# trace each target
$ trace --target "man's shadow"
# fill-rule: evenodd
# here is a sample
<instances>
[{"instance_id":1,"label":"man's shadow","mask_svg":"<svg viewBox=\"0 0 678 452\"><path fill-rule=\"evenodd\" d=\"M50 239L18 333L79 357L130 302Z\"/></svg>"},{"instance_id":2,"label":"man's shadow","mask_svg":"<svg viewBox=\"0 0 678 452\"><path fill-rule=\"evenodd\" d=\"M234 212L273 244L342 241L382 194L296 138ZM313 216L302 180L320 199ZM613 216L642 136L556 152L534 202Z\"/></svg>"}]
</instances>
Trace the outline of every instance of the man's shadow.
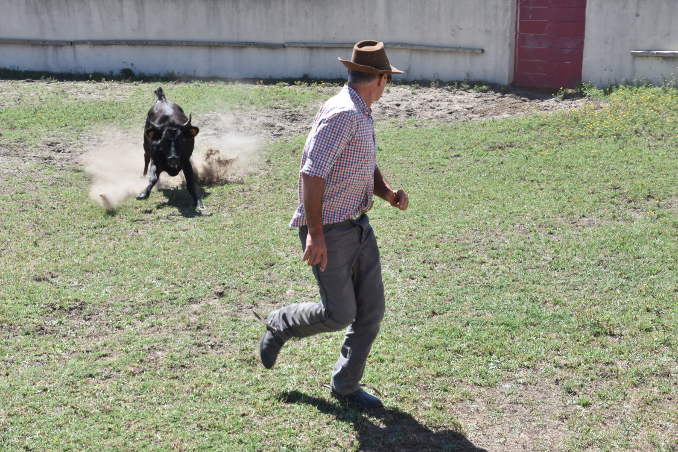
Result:
<instances>
[{"instance_id":1,"label":"man's shadow","mask_svg":"<svg viewBox=\"0 0 678 452\"><path fill-rule=\"evenodd\" d=\"M184 186L180 187L168 188L162 188L158 189L164 196L166 200L157 204L157 208L169 206L175 207L183 217L194 217L199 216L203 213L193 208L193 199ZM210 194L210 193L201 188L198 188L198 193L204 201Z\"/></svg>"},{"instance_id":2,"label":"man's shadow","mask_svg":"<svg viewBox=\"0 0 678 452\"><path fill-rule=\"evenodd\" d=\"M410 415L400 410L391 408L384 408L369 411L369 416L378 418L385 426L376 425L361 412L338 403L334 403L296 391L290 391L278 394L278 399L285 403L307 404L313 406L321 412L335 416L341 422L352 423L357 434L359 443L358 450L367 451L452 451L488 452L475 446L461 433L451 430L435 432L420 423Z\"/></svg>"}]
</instances>

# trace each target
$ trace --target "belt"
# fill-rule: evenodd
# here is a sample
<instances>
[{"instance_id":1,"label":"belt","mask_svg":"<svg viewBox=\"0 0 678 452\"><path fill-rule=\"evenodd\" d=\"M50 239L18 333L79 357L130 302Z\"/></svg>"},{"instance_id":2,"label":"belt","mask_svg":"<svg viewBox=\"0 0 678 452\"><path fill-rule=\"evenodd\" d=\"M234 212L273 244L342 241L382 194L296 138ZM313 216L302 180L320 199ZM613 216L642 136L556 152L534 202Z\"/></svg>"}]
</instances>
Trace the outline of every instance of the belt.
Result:
<instances>
[{"instance_id":1,"label":"belt","mask_svg":"<svg viewBox=\"0 0 678 452\"><path fill-rule=\"evenodd\" d=\"M352 224L355 224L359 222L365 214L364 212L360 212L360 213L345 220L339 222L327 224L323 226L326 231L333 228L340 227ZM307 228L306 225L302 226Z\"/></svg>"},{"instance_id":2,"label":"belt","mask_svg":"<svg viewBox=\"0 0 678 452\"><path fill-rule=\"evenodd\" d=\"M347 221L357 221L362 217L370 210L371 210L373 204L371 201L370 204L365 208L360 211L356 214L350 217Z\"/></svg>"},{"instance_id":3,"label":"belt","mask_svg":"<svg viewBox=\"0 0 678 452\"><path fill-rule=\"evenodd\" d=\"M327 224L322 225L325 228L331 227L333 228L339 226L357 223L363 218L370 209L371 205L369 207L346 219L339 222ZM303 228L308 228L307 224L300 227Z\"/></svg>"},{"instance_id":4,"label":"belt","mask_svg":"<svg viewBox=\"0 0 678 452\"><path fill-rule=\"evenodd\" d=\"M357 221L363 216L366 214L366 211L361 211L348 219L345 221Z\"/></svg>"}]
</instances>

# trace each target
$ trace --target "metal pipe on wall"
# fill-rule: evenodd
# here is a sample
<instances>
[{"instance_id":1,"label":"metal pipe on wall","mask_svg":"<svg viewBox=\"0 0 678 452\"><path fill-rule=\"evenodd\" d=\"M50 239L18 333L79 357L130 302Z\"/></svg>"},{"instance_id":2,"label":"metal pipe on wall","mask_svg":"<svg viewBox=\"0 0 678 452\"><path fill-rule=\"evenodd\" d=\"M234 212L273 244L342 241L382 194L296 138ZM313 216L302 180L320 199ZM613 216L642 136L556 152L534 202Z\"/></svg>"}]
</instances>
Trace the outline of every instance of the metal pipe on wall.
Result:
<instances>
[{"instance_id":1,"label":"metal pipe on wall","mask_svg":"<svg viewBox=\"0 0 678 452\"><path fill-rule=\"evenodd\" d=\"M245 48L264 48L273 49L296 48L352 48L353 43L310 42L299 42L295 41L279 43L268 42L232 41L171 40L60 40L0 38L0 45L59 46L57 47L82 45L95 46L150 46L173 47L222 47ZM393 42L395 43L386 43L389 48L409 50L477 54L483 54L485 49L468 47L435 45Z\"/></svg>"}]
</instances>

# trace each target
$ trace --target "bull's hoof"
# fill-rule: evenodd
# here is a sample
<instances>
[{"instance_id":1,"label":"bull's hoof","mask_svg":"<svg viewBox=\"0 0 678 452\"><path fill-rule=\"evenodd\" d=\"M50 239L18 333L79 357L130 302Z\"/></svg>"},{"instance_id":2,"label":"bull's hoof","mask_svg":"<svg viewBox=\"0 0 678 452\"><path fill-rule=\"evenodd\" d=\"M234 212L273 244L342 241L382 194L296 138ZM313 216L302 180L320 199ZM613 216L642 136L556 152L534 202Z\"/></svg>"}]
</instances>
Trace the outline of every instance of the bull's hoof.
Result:
<instances>
[{"instance_id":1,"label":"bull's hoof","mask_svg":"<svg viewBox=\"0 0 678 452\"><path fill-rule=\"evenodd\" d=\"M203 200L199 199L196 204L195 209L200 211L205 210L205 206L202 201Z\"/></svg>"},{"instance_id":2,"label":"bull's hoof","mask_svg":"<svg viewBox=\"0 0 678 452\"><path fill-rule=\"evenodd\" d=\"M143 200L147 199L149 195L145 193L139 193L136 197L137 200Z\"/></svg>"}]
</instances>

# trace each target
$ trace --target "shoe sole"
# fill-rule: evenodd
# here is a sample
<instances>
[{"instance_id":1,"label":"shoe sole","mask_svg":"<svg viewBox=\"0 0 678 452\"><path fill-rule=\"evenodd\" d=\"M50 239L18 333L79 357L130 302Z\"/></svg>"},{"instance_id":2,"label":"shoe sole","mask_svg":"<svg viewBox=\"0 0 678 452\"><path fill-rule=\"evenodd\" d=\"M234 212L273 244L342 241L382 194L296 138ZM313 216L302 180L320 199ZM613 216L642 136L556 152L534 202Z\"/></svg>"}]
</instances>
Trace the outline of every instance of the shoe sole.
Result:
<instances>
[{"instance_id":1,"label":"shoe sole","mask_svg":"<svg viewBox=\"0 0 678 452\"><path fill-rule=\"evenodd\" d=\"M365 406L358 403L350 399L343 395L337 393L331 390L331 395L336 399L342 404L347 406L364 410L383 409L384 407L383 402L377 405L369 406Z\"/></svg>"}]
</instances>

